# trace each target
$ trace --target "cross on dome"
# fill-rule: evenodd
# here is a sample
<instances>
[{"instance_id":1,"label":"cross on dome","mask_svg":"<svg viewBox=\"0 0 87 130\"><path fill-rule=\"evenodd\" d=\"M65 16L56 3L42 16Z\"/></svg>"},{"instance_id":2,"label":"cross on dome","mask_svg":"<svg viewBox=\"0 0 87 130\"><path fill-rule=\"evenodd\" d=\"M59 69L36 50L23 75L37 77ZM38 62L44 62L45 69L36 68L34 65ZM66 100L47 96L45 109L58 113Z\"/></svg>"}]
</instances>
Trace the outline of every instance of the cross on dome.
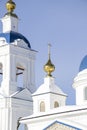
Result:
<instances>
[{"instance_id":1,"label":"cross on dome","mask_svg":"<svg viewBox=\"0 0 87 130\"><path fill-rule=\"evenodd\" d=\"M51 44L49 42L48 47L48 57L50 60L50 56L51 54L50 55L51 48Z\"/></svg>"}]
</instances>

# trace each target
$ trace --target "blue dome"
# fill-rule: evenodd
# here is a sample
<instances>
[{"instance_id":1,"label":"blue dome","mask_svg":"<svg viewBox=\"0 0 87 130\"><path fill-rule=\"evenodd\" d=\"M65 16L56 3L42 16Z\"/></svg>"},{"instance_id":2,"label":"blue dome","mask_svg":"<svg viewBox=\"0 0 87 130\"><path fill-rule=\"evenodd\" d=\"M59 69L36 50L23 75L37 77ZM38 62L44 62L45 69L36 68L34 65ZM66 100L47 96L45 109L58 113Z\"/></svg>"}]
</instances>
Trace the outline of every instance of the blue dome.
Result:
<instances>
[{"instance_id":1,"label":"blue dome","mask_svg":"<svg viewBox=\"0 0 87 130\"><path fill-rule=\"evenodd\" d=\"M85 69L87 69L87 55L82 59L79 69L79 71L81 71Z\"/></svg>"},{"instance_id":2,"label":"blue dome","mask_svg":"<svg viewBox=\"0 0 87 130\"><path fill-rule=\"evenodd\" d=\"M31 48L29 41L21 34L16 32L10 31L11 32L4 33L0 33L0 37L4 37L6 40L6 42L10 44L12 42L14 42L14 40L21 39L27 44L28 44L28 47Z\"/></svg>"}]
</instances>

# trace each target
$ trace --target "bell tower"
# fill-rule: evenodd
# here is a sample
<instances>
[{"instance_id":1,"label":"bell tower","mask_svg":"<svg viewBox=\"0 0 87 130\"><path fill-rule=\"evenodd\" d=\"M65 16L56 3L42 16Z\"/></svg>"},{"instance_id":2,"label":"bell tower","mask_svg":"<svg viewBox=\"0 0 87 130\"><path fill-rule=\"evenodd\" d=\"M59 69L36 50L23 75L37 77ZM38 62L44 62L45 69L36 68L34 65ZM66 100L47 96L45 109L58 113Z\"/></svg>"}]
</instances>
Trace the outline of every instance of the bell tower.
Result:
<instances>
[{"instance_id":1,"label":"bell tower","mask_svg":"<svg viewBox=\"0 0 87 130\"><path fill-rule=\"evenodd\" d=\"M0 130L17 130L18 124L18 120L22 117L32 114L32 98L31 94L35 91L35 67L34 67L36 51L32 50L29 42L26 38L26 37L19 33L18 30L18 17L14 12L16 5L12 0L9 0L6 4L7 12L2 19L2 23L3 29L1 34L0 32Z\"/></svg>"}]
</instances>

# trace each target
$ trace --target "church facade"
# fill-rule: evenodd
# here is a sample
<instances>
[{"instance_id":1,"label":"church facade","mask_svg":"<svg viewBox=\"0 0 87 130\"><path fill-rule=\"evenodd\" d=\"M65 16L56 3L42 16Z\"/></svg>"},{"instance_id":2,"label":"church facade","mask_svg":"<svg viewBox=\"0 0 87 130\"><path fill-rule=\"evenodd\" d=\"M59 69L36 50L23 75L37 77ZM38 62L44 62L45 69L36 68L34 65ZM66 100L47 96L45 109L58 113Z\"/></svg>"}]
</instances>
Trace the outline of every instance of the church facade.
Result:
<instances>
[{"instance_id":1,"label":"church facade","mask_svg":"<svg viewBox=\"0 0 87 130\"><path fill-rule=\"evenodd\" d=\"M16 5L12 0L9 0L6 4L7 12L4 16L1 21L2 21L3 29L1 34L0 32L0 130L19 130L22 123L25 127L24 130L87 130L87 70L85 64L87 64L87 56L84 57L82 61L79 69L79 73L77 75L74 79L73 88L75 89L76 93L76 105L70 105L72 106L66 105L66 103L67 95L61 90L59 86L57 86L55 82L55 78L52 75L52 73L55 69L55 67L51 60L50 51L50 45L48 45L48 60L46 64L44 66L44 70L46 73L43 84L36 90L35 87L35 63L36 51L32 49L30 44L26 37L22 35L22 34L18 32L18 17L14 12Z\"/></svg>"},{"instance_id":2,"label":"church facade","mask_svg":"<svg viewBox=\"0 0 87 130\"><path fill-rule=\"evenodd\" d=\"M87 69L85 68L78 73L74 80L73 86L76 91L76 105L66 105L66 101L67 95L62 92L58 86L56 86L55 81L55 79L51 76L47 75L44 80L44 82L37 90L32 96L33 100L33 114L29 116L22 118L21 118L20 122L26 125L28 130L35 130L36 128L39 130L87 130L87 80ZM87 60L86 56L82 61L81 66L80 64L80 69L83 68L83 63Z\"/></svg>"}]
</instances>

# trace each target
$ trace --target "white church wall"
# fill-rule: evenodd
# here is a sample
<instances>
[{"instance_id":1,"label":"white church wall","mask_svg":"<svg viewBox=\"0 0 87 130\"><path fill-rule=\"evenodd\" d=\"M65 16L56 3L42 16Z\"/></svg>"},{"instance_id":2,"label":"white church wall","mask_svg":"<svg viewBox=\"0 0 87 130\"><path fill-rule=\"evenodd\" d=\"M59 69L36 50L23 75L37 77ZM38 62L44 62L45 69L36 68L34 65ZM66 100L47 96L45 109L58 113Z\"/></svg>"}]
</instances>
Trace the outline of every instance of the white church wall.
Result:
<instances>
[{"instance_id":1,"label":"white church wall","mask_svg":"<svg viewBox=\"0 0 87 130\"><path fill-rule=\"evenodd\" d=\"M10 16L6 15L3 19L2 17L3 28L3 32L13 31L18 32L18 18L14 17L12 17L9 15Z\"/></svg>"},{"instance_id":2,"label":"white church wall","mask_svg":"<svg viewBox=\"0 0 87 130\"><path fill-rule=\"evenodd\" d=\"M53 93L51 93L50 96L50 100L51 104L50 105L52 106L50 106L52 110L54 107L54 103L57 102L58 102L60 108L60 106L65 106L66 101L66 97L64 95L58 94L60 95Z\"/></svg>"},{"instance_id":3,"label":"white church wall","mask_svg":"<svg viewBox=\"0 0 87 130\"><path fill-rule=\"evenodd\" d=\"M87 86L87 69L85 69L83 70L77 74L77 75L74 79L74 81L73 86L76 91L76 104L79 105L83 105L87 104L87 88L86 90Z\"/></svg>"}]
</instances>

